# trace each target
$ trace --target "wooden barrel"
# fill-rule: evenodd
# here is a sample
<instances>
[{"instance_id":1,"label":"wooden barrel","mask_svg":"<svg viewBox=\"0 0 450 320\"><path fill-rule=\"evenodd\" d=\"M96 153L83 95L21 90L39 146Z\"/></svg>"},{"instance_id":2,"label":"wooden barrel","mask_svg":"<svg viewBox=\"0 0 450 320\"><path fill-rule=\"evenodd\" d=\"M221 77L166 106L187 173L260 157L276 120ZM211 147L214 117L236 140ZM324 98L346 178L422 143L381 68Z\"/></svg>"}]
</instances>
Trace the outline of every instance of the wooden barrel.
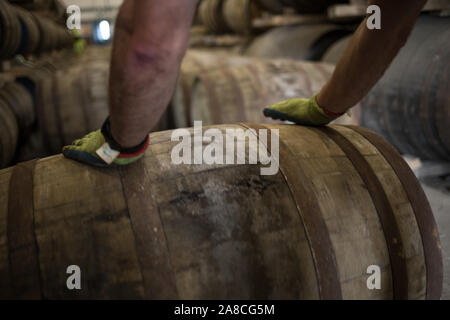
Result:
<instances>
[{"instance_id":1,"label":"wooden barrel","mask_svg":"<svg viewBox=\"0 0 450 320\"><path fill-rule=\"evenodd\" d=\"M51 155L61 152L61 148L84 135L101 127L108 114L108 94L107 96L109 61L92 61L84 64L76 63L54 71L43 68L31 69L16 75L18 79L31 82L35 88L35 99L38 127L33 132L34 140L26 141L24 148L28 150L27 155L24 160L35 154L42 154ZM42 139L41 143L37 143L37 135Z\"/></svg>"},{"instance_id":2,"label":"wooden barrel","mask_svg":"<svg viewBox=\"0 0 450 320\"><path fill-rule=\"evenodd\" d=\"M58 29L63 27L58 26L51 20L43 16L35 14L35 20L38 25L40 34L40 38L39 45L37 51L40 53L49 52L58 48Z\"/></svg>"},{"instance_id":3,"label":"wooden barrel","mask_svg":"<svg viewBox=\"0 0 450 320\"><path fill-rule=\"evenodd\" d=\"M193 49L187 51L182 63L178 83L177 82L175 93L169 108L172 115L175 128L181 128L191 126L193 122L190 120L191 100L191 93L196 77L200 74L220 68L232 66L240 66L251 63L254 63L255 59L236 55L232 55L221 52L213 52L202 50L191 50Z\"/></svg>"},{"instance_id":4,"label":"wooden barrel","mask_svg":"<svg viewBox=\"0 0 450 320\"><path fill-rule=\"evenodd\" d=\"M276 28L269 31L260 36L255 38L245 51L245 55L257 57L272 58L289 58L299 60L303 60L320 61L330 46L331 46L337 41L351 32L350 30L330 24L320 24L318 25L312 25L290 26Z\"/></svg>"},{"instance_id":5,"label":"wooden barrel","mask_svg":"<svg viewBox=\"0 0 450 320\"><path fill-rule=\"evenodd\" d=\"M229 29L238 34L249 35L252 33L252 20L261 14L260 13L258 8L253 0L224 0L223 7L223 17L225 22Z\"/></svg>"},{"instance_id":6,"label":"wooden barrel","mask_svg":"<svg viewBox=\"0 0 450 320\"><path fill-rule=\"evenodd\" d=\"M17 121L19 128L21 134L26 134L26 132L30 130L34 123L36 117L34 104L32 95L24 86L17 82L7 82L4 87L0 88L0 99L4 103L8 105L13 112Z\"/></svg>"},{"instance_id":7,"label":"wooden barrel","mask_svg":"<svg viewBox=\"0 0 450 320\"><path fill-rule=\"evenodd\" d=\"M309 98L315 93L319 92L331 75L334 67L327 64L304 62L298 62L290 60L265 60L237 67L223 68L200 74L197 79L191 94L190 121L192 126L194 121L203 121L204 125L228 123L239 121L266 122L273 122L263 115L263 108L280 101L292 98Z\"/></svg>"},{"instance_id":8,"label":"wooden barrel","mask_svg":"<svg viewBox=\"0 0 450 320\"><path fill-rule=\"evenodd\" d=\"M407 43L393 62L383 77L363 101L363 124L382 135L403 153L417 156L423 159L440 160L450 160L450 132L449 128L450 118L450 46L448 45L450 37L450 19L432 16L422 16L418 21Z\"/></svg>"},{"instance_id":9,"label":"wooden barrel","mask_svg":"<svg viewBox=\"0 0 450 320\"><path fill-rule=\"evenodd\" d=\"M14 9L8 2L4 1L0 1L0 59L7 59L12 57L16 54L18 50L20 45L21 36L21 27L20 22Z\"/></svg>"},{"instance_id":10,"label":"wooden barrel","mask_svg":"<svg viewBox=\"0 0 450 320\"><path fill-rule=\"evenodd\" d=\"M229 30L228 29L223 17L222 10L224 0L203 0L200 5L198 10L200 18L203 24L208 30L210 33L217 34L223 33Z\"/></svg>"},{"instance_id":11,"label":"wooden barrel","mask_svg":"<svg viewBox=\"0 0 450 320\"><path fill-rule=\"evenodd\" d=\"M286 6L295 8L297 12L302 13L318 13L325 12L328 7L335 4L349 2L346 0L280 0L281 3Z\"/></svg>"},{"instance_id":12,"label":"wooden barrel","mask_svg":"<svg viewBox=\"0 0 450 320\"><path fill-rule=\"evenodd\" d=\"M261 153L270 152L280 169L273 175L261 175L262 164L221 164L174 165L171 157L172 151L180 142L171 140L172 131L150 135L150 147L142 161L120 169L96 169L58 156L21 164L0 172L0 298L91 299L371 299L440 299L442 287L442 260L437 229L430 207L418 181L396 150L372 132L359 127L334 126L319 128L284 125L241 124L212 127L216 136L226 141L233 131L238 140L260 142ZM68 266L78 266L81 273L81 290L67 290L67 283L73 271ZM373 268L379 272L380 290L369 290L367 284ZM264 137L265 129L280 130L268 141ZM193 129L179 133L194 140Z\"/></svg>"},{"instance_id":13,"label":"wooden barrel","mask_svg":"<svg viewBox=\"0 0 450 320\"><path fill-rule=\"evenodd\" d=\"M18 52L24 54L36 53L39 43L40 36L39 32L39 28L35 18L34 18L32 13L22 9L18 7L15 10L21 25L21 39L20 46Z\"/></svg>"},{"instance_id":14,"label":"wooden barrel","mask_svg":"<svg viewBox=\"0 0 450 320\"><path fill-rule=\"evenodd\" d=\"M6 167L10 164L14 157L16 151L18 140L19 134L19 130L18 126L17 121L14 114L8 105L0 98L0 168Z\"/></svg>"},{"instance_id":15,"label":"wooden barrel","mask_svg":"<svg viewBox=\"0 0 450 320\"><path fill-rule=\"evenodd\" d=\"M335 64L337 63L345 51L349 44L351 39L352 39L352 34L341 39L336 42L331 46L328 49L322 58L321 61L328 63Z\"/></svg>"},{"instance_id":16,"label":"wooden barrel","mask_svg":"<svg viewBox=\"0 0 450 320\"><path fill-rule=\"evenodd\" d=\"M48 141L49 150L52 154L60 152L61 148L66 145L90 132L99 129L108 115L107 90L108 81L107 74L93 70L91 71L84 66L77 65L63 70L59 70L55 73L52 85L53 91L53 103L44 107L41 114L41 128L45 130ZM109 67L109 62L104 61L105 68ZM97 79L94 75L98 75Z\"/></svg>"}]
</instances>

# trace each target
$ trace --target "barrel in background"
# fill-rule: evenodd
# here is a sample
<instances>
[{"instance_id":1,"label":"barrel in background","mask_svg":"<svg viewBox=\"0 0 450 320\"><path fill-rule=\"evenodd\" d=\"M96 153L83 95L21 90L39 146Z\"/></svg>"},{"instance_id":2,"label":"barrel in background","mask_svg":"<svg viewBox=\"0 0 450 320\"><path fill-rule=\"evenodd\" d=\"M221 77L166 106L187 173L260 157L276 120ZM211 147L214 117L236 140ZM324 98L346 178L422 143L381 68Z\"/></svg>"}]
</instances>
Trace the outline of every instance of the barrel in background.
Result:
<instances>
[{"instance_id":1,"label":"barrel in background","mask_svg":"<svg viewBox=\"0 0 450 320\"><path fill-rule=\"evenodd\" d=\"M202 121L206 125L226 123L230 123L238 121L274 122L270 119L263 116L263 108L283 100L294 98L310 98L314 93L318 92L330 77L334 68L332 65L326 64L294 61L293 60L262 60L240 66L221 68L208 72L200 73L192 90L190 108L190 118L192 126L194 121Z\"/></svg>"},{"instance_id":2,"label":"barrel in background","mask_svg":"<svg viewBox=\"0 0 450 320\"><path fill-rule=\"evenodd\" d=\"M212 52L204 50L188 50L182 62L179 79L177 83L175 93L169 108L173 116L175 127L178 128L188 127L192 125L191 116L191 96L195 80L200 74L210 72L214 70L227 67L238 66L254 63L256 60L252 58L230 54L217 52Z\"/></svg>"},{"instance_id":3,"label":"barrel in background","mask_svg":"<svg viewBox=\"0 0 450 320\"><path fill-rule=\"evenodd\" d=\"M264 139L261 129L279 129L279 170L275 175L261 176L261 164L174 165L170 153L179 142L171 139L172 132L155 133L150 136L151 145L143 160L122 169L96 169L58 156L24 164L0 172L0 294L1 298L94 299L121 298L178 299L439 299L442 286L442 261L437 230L427 201L419 184L399 154L388 144L364 128L335 126L327 128L316 128L287 125L266 125L243 124L206 127L226 141L231 136L227 129L237 129L237 141L259 140L262 152L275 154L274 143ZM66 290L66 267L73 264L79 265L83 273L81 290ZM382 288L378 290L367 290L367 267L374 264L380 266ZM34 203L34 206L18 206L19 203ZM188 129L186 137L192 137L193 129Z\"/></svg>"},{"instance_id":4,"label":"barrel in background","mask_svg":"<svg viewBox=\"0 0 450 320\"><path fill-rule=\"evenodd\" d=\"M229 29L238 34L241 34L249 36L252 32L252 20L260 15L260 11L256 4L254 0L224 0L223 7L223 18Z\"/></svg>"},{"instance_id":5,"label":"barrel in background","mask_svg":"<svg viewBox=\"0 0 450 320\"><path fill-rule=\"evenodd\" d=\"M384 137L403 153L417 156L422 159L437 160L450 160L450 66L450 21L449 17L421 16L406 44L379 82L362 102L363 113L362 124L374 130Z\"/></svg>"},{"instance_id":6,"label":"barrel in background","mask_svg":"<svg viewBox=\"0 0 450 320\"><path fill-rule=\"evenodd\" d=\"M64 24L54 22L53 20L39 12L31 12L10 4L6 0L0 1L0 25L2 26L0 30L0 39L2 39L0 46L0 60L13 58L17 54L21 54L28 55L32 54L37 55L68 47L72 44L73 40L72 36Z\"/></svg>"},{"instance_id":7,"label":"barrel in background","mask_svg":"<svg viewBox=\"0 0 450 320\"><path fill-rule=\"evenodd\" d=\"M19 128L14 113L6 103L0 100L0 169L8 166L14 158L17 146L19 135Z\"/></svg>"},{"instance_id":8,"label":"barrel in background","mask_svg":"<svg viewBox=\"0 0 450 320\"><path fill-rule=\"evenodd\" d=\"M214 34L219 34L228 31L228 28L223 17L222 11L223 9L223 4L224 0L204 0L200 3L199 10L199 16L202 23L207 29L210 32Z\"/></svg>"},{"instance_id":9,"label":"barrel in background","mask_svg":"<svg viewBox=\"0 0 450 320\"><path fill-rule=\"evenodd\" d=\"M19 48L21 39L21 27L20 22L15 12L13 7L6 1L0 1L0 39L3 39L0 43L0 60L12 57L16 54Z\"/></svg>"},{"instance_id":10,"label":"barrel in background","mask_svg":"<svg viewBox=\"0 0 450 320\"><path fill-rule=\"evenodd\" d=\"M328 63L335 64L339 61L349 44L351 40L353 35L348 35L335 42L327 49L326 53L322 56L321 61L324 62Z\"/></svg>"},{"instance_id":11,"label":"barrel in background","mask_svg":"<svg viewBox=\"0 0 450 320\"><path fill-rule=\"evenodd\" d=\"M335 4L349 2L345 0L279 0L282 4L286 6L295 8L297 12L302 13L320 13L325 11L330 6Z\"/></svg>"},{"instance_id":12,"label":"barrel in background","mask_svg":"<svg viewBox=\"0 0 450 320\"><path fill-rule=\"evenodd\" d=\"M18 82L12 81L14 82L7 82L4 86L0 88L0 100L7 104L13 112L18 123L20 131L24 133L31 129L35 121L36 115L35 108L32 95L23 85Z\"/></svg>"},{"instance_id":13,"label":"barrel in background","mask_svg":"<svg viewBox=\"0 0 450 320\"><path fill-rule=\"evenodd\" d=\"M320 61L329 48L336 42L351 33L349 29L330 24L319 24L315 25L304 25L280 27L270 30L262 35L257 37L253 40L245 51L245 55L254 57L275 58L287 58L299 60L303 60Z\"/></svg>"}]
</instances>

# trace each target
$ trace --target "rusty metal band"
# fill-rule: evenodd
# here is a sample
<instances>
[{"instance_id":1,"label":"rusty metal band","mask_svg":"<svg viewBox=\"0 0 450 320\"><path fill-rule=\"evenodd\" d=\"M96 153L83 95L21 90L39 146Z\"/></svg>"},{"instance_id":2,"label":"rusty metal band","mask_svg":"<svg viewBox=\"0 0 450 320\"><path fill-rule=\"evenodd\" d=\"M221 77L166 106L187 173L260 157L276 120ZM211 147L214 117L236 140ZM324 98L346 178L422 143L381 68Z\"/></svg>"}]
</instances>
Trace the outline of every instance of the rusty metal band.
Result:
<instances>
[{"instance_id":1,"label":"rusty metal band","mask_svg":"<svg viewBox=\"0 0 450 320\"><path fill-rule=\"evenodd\" d=\"M135 239L135 243L143 280L145 299L180 299L176 285L175 274L171 265L169 248L158 208L154 203L151 192L152 188L145 166L144 161L140 160L133 164L119 168L119 170L132 228Z\"/></svg>"},{"instance_id":2,"label":"rusty metal band","mask_svg":"<svg viewBox=\"0 0 450 320\"><path fill-rule=\"evenodd\" d=\"M321 299L330 300L338 300L342 299L342 293L338 268L334 249L330 238L328 229L325 222L317 199L314 195L313 187L303 170L298 164L295 157L280 138L279 145L279 167L295 202L301 220L302 220L315 264L316 275L318 280L319 294ZM248 123L240 124L247 128L257 130L262 129L271 130L263 125ZM271 146L270 135L268 135L268 151L270 152L269 146Z\"/></svg>"},{"instance_id":3,"label":"rusty metal band","mask_svg":"<svg viewBox=\"0 0 450 320\"><path fill-rule=\"evenodd\" d=\"M327 127L319 129L323 132L340 147L359 174L366 186L378 214L385 237L390 259L393 285L393 289L394 299L403 300L408 299L408 279L404 247L402 242L400 230L394 213L384 189L376 174L370 164L352 143L343 135L330 127Z\"/></svg>"},{"instance_id":4,"label":"rusty metal band","mask_svg":"<svg viewBox=\"0 0 450 320\"><path fill-rule=\"evenodd\" d=\"M411 169L403 159L397 150L385 140L370 130L356 126L347 126L357 132L365 138L376 147L393 169L401 183L413 209L422 239L425 260L427 280L426 294L426 298L435 300L440 299L442 293L443 279L443 264L438 229L429 203L423 190Z\"/></svg>"},{"instance_id":5,"label":"rusty metal band","mask_svg":"<svg viewBox=\"0 0 450 320\"><path fill-rule=\"evenodd\" d=\"M7 229L9 260L9 264L11 275L11 287L14 298L21 299L42 299L42 287L40 273L39 254L35 231L33 193L34 170L37 159L32 161L21 163L15 166L10 180L8 204Z\"/></svg>"}]
</instances>

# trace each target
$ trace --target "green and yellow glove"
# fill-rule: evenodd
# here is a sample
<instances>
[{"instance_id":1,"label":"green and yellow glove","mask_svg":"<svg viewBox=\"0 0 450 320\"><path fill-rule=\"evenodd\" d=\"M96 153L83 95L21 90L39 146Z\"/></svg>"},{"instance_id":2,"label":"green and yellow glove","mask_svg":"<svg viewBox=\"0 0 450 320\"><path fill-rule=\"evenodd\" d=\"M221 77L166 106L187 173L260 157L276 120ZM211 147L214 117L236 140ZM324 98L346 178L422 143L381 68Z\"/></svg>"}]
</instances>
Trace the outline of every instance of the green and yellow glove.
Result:
<instances>
[{"instance_id":1,"label":"green and yellow glove","mask_svg":"<svg viewBox=\"0 0 450 320\"><path fill-rule=\"evenodd\" d=\"M343 114L335 114L325 110L319 106L316 100L317 93L310 99L303 99L295 98L283 101L271 106L265 108L263 112L265 116L275 119L291 121L297 124L311 126L324 126Z\"/></svg>"},{"instance_id":2,"label":"green and yellow glove","mask_svg":"<svg viewBox=\"0 0 450 320\"><path fill-rule=\"evenodd\" d=\"M122 165L127 165L140 159L144 154L149 144L149 136L140 144L133 148L123 148L116 142L115 142L110 133L109 119L107 119L101 129L90 133L80 139L76 140L70 145L63 148L62 152L65 157L90 165L98 167L108 167Z\"/></svg>"}]
</instances>

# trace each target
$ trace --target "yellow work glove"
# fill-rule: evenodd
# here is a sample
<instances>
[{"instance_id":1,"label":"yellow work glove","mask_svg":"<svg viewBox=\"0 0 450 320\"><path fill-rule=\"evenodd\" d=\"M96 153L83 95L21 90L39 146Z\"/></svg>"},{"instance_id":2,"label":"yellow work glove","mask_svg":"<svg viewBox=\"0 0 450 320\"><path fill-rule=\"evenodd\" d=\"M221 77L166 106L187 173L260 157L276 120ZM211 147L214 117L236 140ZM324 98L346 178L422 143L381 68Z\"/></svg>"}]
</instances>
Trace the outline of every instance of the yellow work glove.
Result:
<instances>
[{"instance_id":1,"label":"yellow work glove","mask_svg":"<svg viewBox=\"0 0 450 320\"><path fill-rule=\"evenodd\" d=\"M125 149L120 147L114 140L110 134L109 119L107 119L104 124L101 130L93 131L82 138L74 141L71 145L63 147L62 154L67 158L93 166L101 167L105 167L121 165L127 165L140 159L144 154L149 144L149 136L139 145L133 148L129 148Z\"/></svg>"},{"instance_id":2,"label":"yellow work glove","mask_svg":"<svg viewBox=\"0 0 450 320\"><path fill-rule=\"evenodd\" d=\"M300 125L317 126L326 125L341 115L342 114L334 114L326 111L317 104L316 98L317 94L316 94L310 99L303 99L295 98L283 101L265 108L263 112L265 116L275 119L290 121Z\"/></svg>"}]
</instances>

